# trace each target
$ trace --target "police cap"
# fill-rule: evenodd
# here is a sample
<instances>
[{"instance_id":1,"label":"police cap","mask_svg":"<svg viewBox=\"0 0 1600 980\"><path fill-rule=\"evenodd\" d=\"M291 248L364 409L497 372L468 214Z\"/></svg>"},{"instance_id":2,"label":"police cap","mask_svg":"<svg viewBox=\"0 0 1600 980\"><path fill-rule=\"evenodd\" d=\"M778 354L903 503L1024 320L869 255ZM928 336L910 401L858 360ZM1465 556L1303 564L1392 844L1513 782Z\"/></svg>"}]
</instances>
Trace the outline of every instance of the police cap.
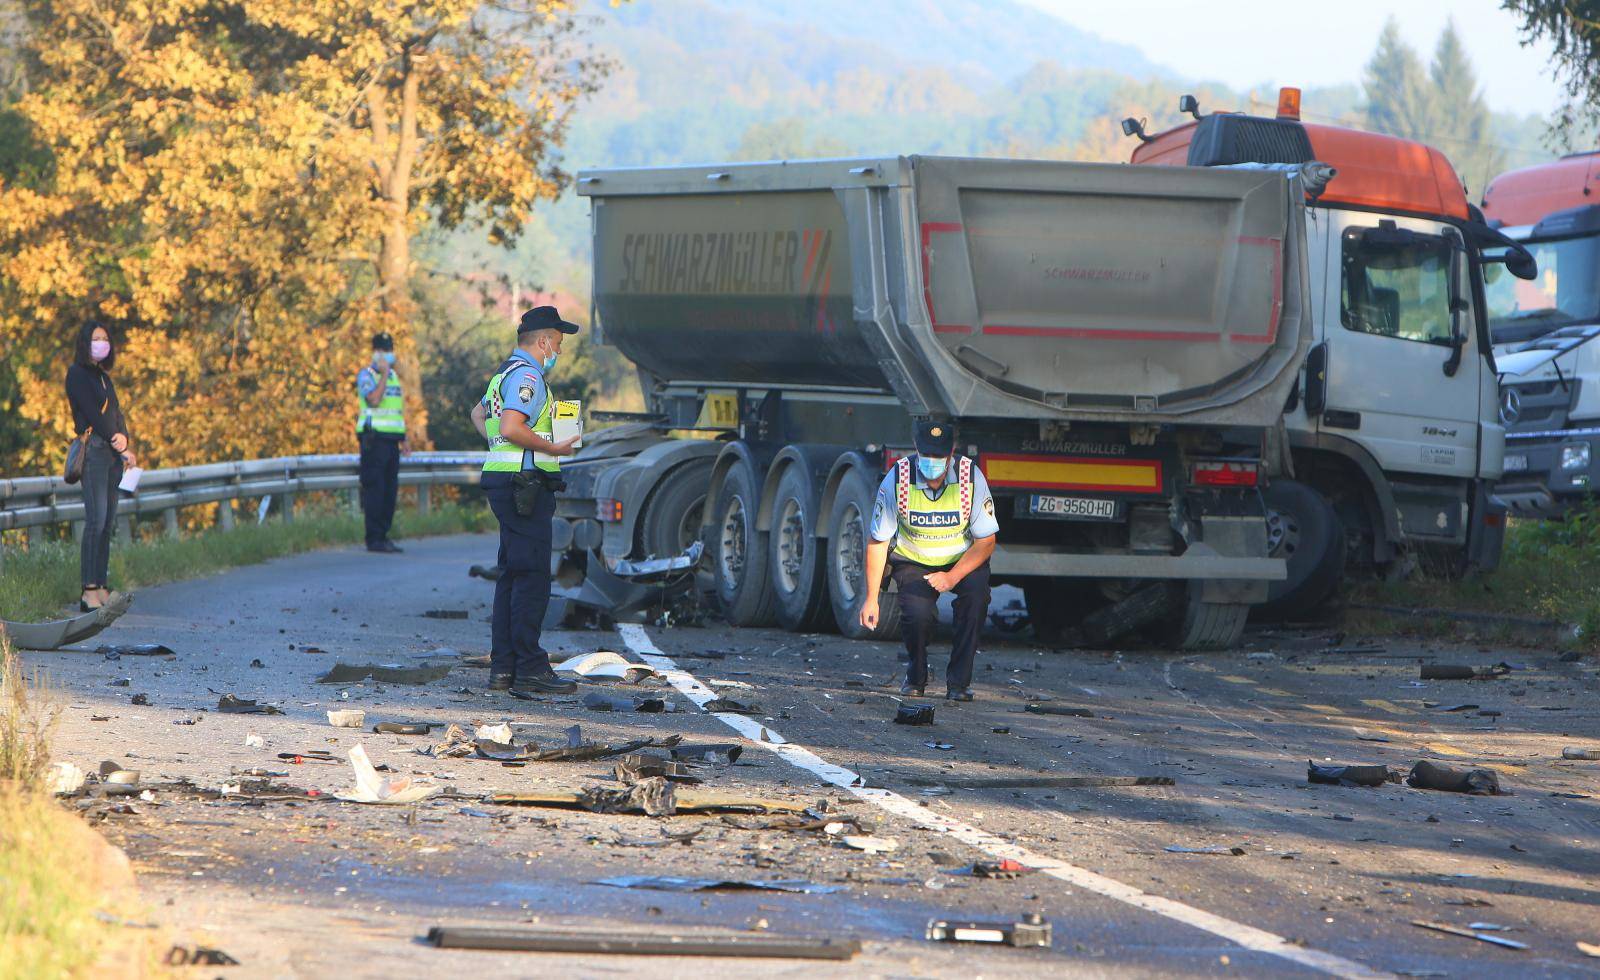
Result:
<instances>
[{"instance_id":1,"label":"police cap","mask_svg":"<svg viewBox=\"0 0 1600 980\"><path fill-rule=\"evenodd\" d=\"M921 420L915 423L914 439L915 447L919 455L930 458L939 458L948 456L953 451L955 434L953 428L948 422L939 420Z\"/></svg>"},{"instance_id":2,"label":"police cap","mask_svg":"<svg viewBox=\"0 0 1600 980\"><path fill-rule=\"evenodd\" d=\"M395 347L392 336L386 332L378 332L372 336L371 345L373 350L384 351L393 351Z\"/></svg>"},{"instance_id":3,"label":"police cap","mask_svg":"<svg viewBox=\"0 0 1600 980\"><path fill-rule=\"evenodd\" d=\"M546 305L530 309L522 315L517 331L519 335L524 333L546 329L553 329L565 334L575 334L580 330L578 326L561 318L555 307Z\"/></svg>"}]
</instances>

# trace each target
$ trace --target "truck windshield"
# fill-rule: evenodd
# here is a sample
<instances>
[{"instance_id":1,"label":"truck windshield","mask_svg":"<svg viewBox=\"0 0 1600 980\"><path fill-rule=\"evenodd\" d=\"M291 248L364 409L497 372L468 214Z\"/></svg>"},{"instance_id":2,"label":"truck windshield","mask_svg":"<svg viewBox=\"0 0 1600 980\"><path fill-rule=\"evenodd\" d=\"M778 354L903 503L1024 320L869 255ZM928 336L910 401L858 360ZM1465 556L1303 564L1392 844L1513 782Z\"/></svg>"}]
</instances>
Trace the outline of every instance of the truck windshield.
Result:
<instances>
[{"instance_id":1,"label":"truck windshield","mask_svg":"<svg viewBox=\"0 0 1600 980\"><path fill-rule=\"evenodd\" d=\"M1545 241L1529 241L1524 243L1537 261L1538 273L1534 280L1521 280L1509 274L1503 265L1491 264L1485 266L1486 300L1493 341L1497 344L1531 340L1560 327L1600 320L1600 235Z\"/></svg>"},{"instance_id":2,"label":"truck windshield","mask_svg":"<svg viewBox=\"0 0 1600 980\"><path fill-rule=\"evenodd\" d=\"M1450 280L1450 262L1454 253L1449 243L1441 237L1378 229L1350 228L1344 233L1342 246L1343 286L1341 309L1342 324L1350 330L1417 342L1449 345L1453 339Z\"/></svg>"}]
</instances>

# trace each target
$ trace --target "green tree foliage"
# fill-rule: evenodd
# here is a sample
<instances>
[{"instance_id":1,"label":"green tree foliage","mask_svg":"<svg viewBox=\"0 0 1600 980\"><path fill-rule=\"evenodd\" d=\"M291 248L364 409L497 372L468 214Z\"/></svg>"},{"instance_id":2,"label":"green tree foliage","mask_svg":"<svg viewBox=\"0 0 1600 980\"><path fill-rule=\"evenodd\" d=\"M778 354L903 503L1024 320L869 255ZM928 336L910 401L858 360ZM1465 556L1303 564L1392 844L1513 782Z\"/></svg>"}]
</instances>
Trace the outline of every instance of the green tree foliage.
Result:
<instances>
[{"instance_id":1,"label":"green tree foliage","mask_svg":"<svg viewBox=\"0 0 1600 980\"><path fill-rule=\"evenodd\" d=\"M1450 159L1470 191L1480 191L1506 164L1506 155L1496 140L1495 123L1453 21L1447 24L1438 39L1430 65L1425 72L1418 54L1401 38L1397 24L1391 18L1381 34L1376 49L1365 70L1366 128L1435 146Z\"/></svg>"},{"instance_id":2,"label":"green tree foliage","mask_svg":"<svg viewBox=\"0 0 1600 980\"><path fill-rule=\"evenodd\" d=\"M1565 86L1567 99L1553 121L1552 131L1557 141L1567 147L1588 148L1600 123L1600 0L1502 0L1501 7L1521 20L1523 45L1549 41L1553 48L1552 62Z\"/></svg>"}]
</instances>

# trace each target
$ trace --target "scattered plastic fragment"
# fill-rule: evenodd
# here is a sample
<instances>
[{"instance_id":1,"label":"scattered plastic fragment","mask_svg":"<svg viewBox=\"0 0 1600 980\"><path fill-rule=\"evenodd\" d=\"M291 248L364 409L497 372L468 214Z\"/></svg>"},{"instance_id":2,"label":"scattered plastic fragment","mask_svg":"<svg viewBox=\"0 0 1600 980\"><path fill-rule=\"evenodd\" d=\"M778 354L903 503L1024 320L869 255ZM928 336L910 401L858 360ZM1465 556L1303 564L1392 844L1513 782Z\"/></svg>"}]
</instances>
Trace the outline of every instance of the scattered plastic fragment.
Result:
<instances>
[{"instance_id":1,"label":"scattered plastic fragment","mask_svg":"<svg viewBox=\"0 0 1600 980\"><path fill-rule=\"evenodd\" d=\"M956 747L950 743L931 741L922 743L927 747L937 750L944 751L950 751Z\"/></svg>"},{"instance_id":2,"label":"scattered plastic fragment","mask_svg":"<svg viewBox=\"0 0 1600 980\"><path fill-rule=\"evenodd\" d=\"M220 966L239 965L239 961L219 949L200 946L191 948L174 945L167 953L164 959L165 964L169 966Z\"/></svg>"},{"instance_id":3,"label":"scattered plastic fragment","mask_svg":"<svg viewBox=\"0 0 1600 980\"><path fill-rule=\"evenodd\" d=\"M427 618L454 620L465 620L469 618L469 612L465 610L447 609L425 610L422 615Z\"/></svg>"},{"instance_id":4,"label":"scattered plastic fragment","mask_svg":"<svg viewBox=\"0 0 1600 980\"><path fill-rule=\"evenodd\" d=\"M273 705L263 704L253 700L242 699L230 694L225 694L219 699L217 710L223 713L242 714L283 715L282 710Z\"/></svg>"},{"instance_id":5,"label":"scattered plastic fragment","mask_svg":"<svg viewBox=\"0 0 1600 980\"><path fill-rule=\"evenodd\" d=\"M915 785L926 785L952 789L1033 788L1073 788L1127 786L1170 786L1175 784L1175 778L1168 776L1074 776L1019 775L1013 776L941 779L937 781L914 777L907 781Z\"/></svg>"},{"instance_id":6,"label":"scattered plastic fragment","mask_svg":"<svg viewBox=\"0 0 1600 980\"><path fill-rule=\"evenodd\" d=\"M935 711L933 704L903 704L899 706L894 723L905 725L930 725L934 723Z\"/></svg>"},{"instance_id":7,"label":"scattered plastic fragment","mask_svg":"<svg viewBox=\"0 0 1600 980\"><path fill-rule=\"evenodd\" d=\"M897 840L890 838L882 838L873 836L851 835L844 835L840 839L845 846L870 853L885 853L895 851L900 847Z\"/></svg>"},{"instance_id":8,"label":"scattered plastic fragment","mask_svg":"<svg viewBox=\"0 0 1600 980\"><path fill-rule=\"evenodd\" d=\"M615 887L684 892L727 890L758 890L810 894L830 894L845 890L843 886L817 883L794 879L726 879L661 876L622 876L596 880L592 883Z\"/></svg>"},{"instance_id":9,"label":"scattered plastic fragment","mask_svg":"<svg viewBox=\"0 0 1600 980\"><path fill-rule=\"evenodd\" d=\"M1444 713L1455 713L1478 709L1480 705L1472 703L1463 703L1446 706L1442 706L1437 709Z\"/></svg>"},{"instance_id":10,"label":"scattered plastic fragment","mask_svg":"<svg viewBox=\"0 0 1600 980\"><path fill-rule=\"evenodd\" d=\"M1565 747L1562 751L1562 759L1573 760L1600 761L1600 748Z\"/></svg>"},{"instance_id":11,"label":"scattered plastic fragment","mask_svg":"<svg viewBox=\"0 0 1600 980\"><path fill-rule=\"evenodd\" d=\"M510 743L514 737L509 723L502 723L497 725L481 725L476 728L473 735L474 739L502 743Z\"/></svg>"},{"instance_id":12,"label":"scattered plastic fragment","mask_svg":"<svg viewBox=\"0 0 1600 980\"><path fill-rule=\"evenodd\" d=\"M705 703L702 707L709 712L721 712L753 715L762 713L758 704L741 702L735 699L720 697Z\"/></svg>"},{"instance_id":13,"label":"scattered plastic fragment","mask_svg":"<svg viewBox=\"0 0 1600 980\"><path fill-rule=\"evenodd\" d=\"M1323 765L1308 760L1307 779L1309 783L1345 786L1377 787L1391 782L1396 783L1400 782L1400 775L1381 765Z\"/></svg>"},{"instance_id":14,"label":"scattered plastic fragment","mask_svg":"<svg viewBox=\"0 0 1600 980\"><path fill-rule=\"evenodd\" d=\"M986 922L931 919L926 928L925 937L932 941L993 943L1018 947L1050 947L1052 943L1052 925L1037 913L1029 913L1018 922Z\"/></svg>"},{"instance_id":15,"label":"scattered plastic fragment","mask_svg":"<svg viewBox=\"0 0 1600 980\"><path fill-rule=\"evenodd\" d=\"M1163 849L1168 852L1190 854L1221 855L1242 856L1246 854L1245 848L1238 846L1215 846L1194 848L1178 845L1168 845Z\"/></svg>"},{"instance_id":16,"label":"scattered plastic fragment","mask_svg":"<svg viewBox=\"0 0 1600 980\"><path fill-rule=\"evenodd\" d=\"M1388 742L1391 740L1387 736L1361 727L1353 727L1352 732L1358 740L1373 742Z\"/></svg>"},{"instance_id":17,"label":"scattered plastic fragment","mask_svg":"<svg viewBox=\"0 0 1600 980\"><path fill-rule=\"evenodd\" d=\"M1038 714L1077 717L1095 717L1093 712L1086 708L1065 706L1046 702L1031 702L1026 705L1024 710L1029 713Z\"/></svg>"},{"instance_id":18,"label":"scattered plastic fragment","mask_svg":"<svg viewBox=\"0 0 1600 980\"><path fill-rule=\"evenodd\" d=\"M622 756L614 765L614 777L625 786L646 778L661 777L677 783L696 784L702 782L701 778L693 773L689 765L650 753L632 753Z\"/></svg>"},{"instance_id":19,"label":"scattered plastic fragment","mask_svg":"<svg viewBox=\"0 0 1600 980\"><path fill-rule=\"evenodd\" d=\"M1589 957L1600 958L1600 944L1593 944L1580 941L1577 941L1575 945L1579 951Z\"/></svg>"},{"instance_id":20,"label":"scattered plastic fragment","mask_svg":"<svg viewBox=\"0 0 1600 980\"><path fill-rule=\"evenodd\" d=\"M150 706L151 703L147 694L143 693L134 694L130 703L137 706Z\"/></svg>"},{"instance_id":21,"label":"scattered plastic fragment","mask_svg":"<svg viewBox=\"0 0 1600 980\"><path fill-rule=\"evenodd\" d=\"M670 748L671 755L675 760L730 765L736 762L742 753L742 745L735 743L684 743Z\"/></svg>"},{"instance_id":22,"label":"scattered plastic fragment","mask_svg":"<svg viewBox=\"0 0 1600 980\"><path fill-rule=\"evenodd\" d=\"M1523 950L1528 948L1527 944L1489 933L1442 923L1419 920L1412 920L1412 925L1430 930L1474 939L1512 949Z\"/></svg>"},{"instance_id":23,"label":"scattered plastic fragment","mask_svg":"<svg viewBox=\"0 0 1600 980\"><path fill-rule=\"evenodd\" d=\"M1502 663L1491 667L1476 668L1464 665L1438 664L1426 664L1420 666L1420 680L1457 680L1492 679L1504 676L1510 672L1510 666Z\"/></svg>"},{"instance_id":24,"label":"scattered plastic fragment","mask_svg":"<svg viewBox=\"0 0 1600 980\"><path fill-rule=\"evenodd\" d=\"M470 577L477 577L482 578L488 581L497 581L502 577L503 571L499 565L492 566L474 565L470 566L468 573Z\"/></svg>"},{"instance_id":25,"label":"scattered plastic fragment","mask_svg":"<svg viewBox=\"0 0 1600 980\"><path fill-rule=\"evenodd\" d=\"M328 710L326 714L328 722L332 726L342 728L360 728L364 726L365 713L362 709L339 709L337 710Z\"/></svg>"},{"instance_id":26,"label":"scattered plastic fragment","mask_svg":"<svg viewBox=\"0 0 1600 980\"><path fill-rule=\"evenodd\" d=\"M103 645L96 648L95 652L104 656L105 660L118 660L125 656L176 658L177 654L169 647L163 644L139 644L135 645Z\"/></svg>"},{"instance_id":27,"label":"scattered plastic fragment","mask_svg":"<svg viewBox=\"0 0 1600 980\"><path fill-rule=\"evenodd\" d=\"M54 795L66 795L77 791L82 787L86 779L86 775L83 770L71 763L59 762L51 765L48 771L47 784L50 793Z\"/></svg>"},{"instance_id":28,"label":"scattered plastic fragment","mask_svg":"<svg viewBox=\"0 0 1600 980\"><path fill-rule=\"evenodd\" d=\"M349 757L355 779L355 785L351 791L339 795L339 799L360 803L398 805L416 802L439 793L439 787L415 783L407 776L381 777L369 760L363 746L358 745L349 749Z\"/></svg>"},{"instance_id":29,"label":"scattered plastic fragment","mask_svg":"<svg viewBox=\"0 0 1600 980\"><path fill-rule=\"evenodd\" d=\"M1508 795L1501 789L1497 775L1494 771L1482 768L1462 770L1425 760L1416 763L1407 779L1408 785L1417 788L1482 795Z\"/></svg>"},{"instance_id":30,"label":"scattered plastic fragment","mask_svg":"<svg viewBox=\"0 0 1600 980\"><path fill-rule=\"evenodd\" d=\"M647 665L631 662L613 651L597 651L586 654L578 655L553 665L552 669L559 674L571 674L587 678L624 680L629 683L635 683L645 677L657 674L654 668Z\"/></svg>"},{"instance_id":31,"label":"scattered plastic fragment","mask_svg":"<svg viewBox=\"0 0 1600 980\"><path fill-rule=\"evenodd\" d=\"M431 723L406 723L384 722L373 725L373 732L381 734L410 735L426 735L430 733L433 726Z\"/></svg>"},{"instance_id":32,"label":"scattered plastic fragment","mask_svg":"<svg viewBox=\"0 0 1600 980\"><path fill-rule=\"evenodd\" d=\"M1018 878L1028 874L1034 873L1037 869L1026 866L1012 859L1003 859L998 862L976 862L970 866L970 873L975 877L991 879L1008 880Z\"/></svg>"},{"instance_id":33,"label":"scattered plastic fragment","mask_svg":"<svg viewBox=\"0 0 1600 980\"><path fill-rule=\"evenodd\" d=\"M317 683L355 683L371 677L373 681L411 685L422 685L446 678L452 668L448 665L407 668L387 667L375 664L353 665L339 663L318 679Z\"/></svg>"},{"instance_id":34,"label":"scattered plastic fragment","mask_svg":"<svg viewBox=\"0 0 1600 980\"><path fill-rule=\"evenodd\" d=\"M251 733L246 735L244 742L246 747L257 748L265 748L265 743L263 737L258 734Z\"/></svg>"},{"instance_id":35,"label":"scattered plastic fragment","mask_svg":"<svg viewBox=\"0 0 1600 980\"><path fill-rule=\"evenodd\" d=\"M593 811L596 806L608 807L598 812L642 812L642 799L628 794L640 784L624 790L598 786L583 792L544 792L492 793L482 799L485 804L530 806ZM785 800L745 796L675 787L665 780L660 781L671 794L675 813L729 813L752 814L805 812L805 806ZM650 793L661 792L652 787L641 792Z\"/></svg>"},{"instance_id":36,"label":"scattered plastic fragment","mask_svg":"<svg viewBox=\"0 0 1600 980\"><path fill-rule=\"evenodd\" d=\"M591 954L600 953L638 955L759 957L845 961L853 958L861 949L859 940L808 936L789 936L754 933L708 934L696 931L650 933L533 928L479 927L435 927L429 931L427 941L440 948Z\"/></svg>"},{"instance_id":37,"label":"scattered plastic fragment","mask_svg":"<svg viewBox=\"0 0 1600 980\"><path fill-rule=\"evenodd\" d=\"M593 692L584 695L583 705L590 710L609 712L625 712L658 713L669 711L673 706L661 698L619 698Z\"/></svg>"}]
</instances>

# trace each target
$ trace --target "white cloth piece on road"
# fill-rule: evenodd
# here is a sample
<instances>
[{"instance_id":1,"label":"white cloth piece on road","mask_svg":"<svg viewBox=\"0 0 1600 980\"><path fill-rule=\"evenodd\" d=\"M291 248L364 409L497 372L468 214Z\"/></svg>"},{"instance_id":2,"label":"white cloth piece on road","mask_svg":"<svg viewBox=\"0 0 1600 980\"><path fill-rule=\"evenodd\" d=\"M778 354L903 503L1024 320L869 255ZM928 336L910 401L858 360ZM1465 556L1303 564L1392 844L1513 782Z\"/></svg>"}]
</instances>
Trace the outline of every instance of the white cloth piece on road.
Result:
<instances>
[{"instance_id":1,"label":"white cloth piece on road","mask_svg":"<svg viewBox=\"0 0 1600 980\"><path fill-rule=\"evenodd\" d=\"M339 709L326 711L328 723L334 727L357 729L363 727L365 714L363 709Z\"/></svg>"},{"instance_id":2,"label":"white cloth piece on road","mask_svg":"<svg viewBox=\"0 0 1600 980\"><path fill-rule=\"evenodd\" d=\"M338 799L360 803L398 805L413 803L432 796L439 792L439 787L425 784L414 783L410 777L402 776L387 778L378 773L370 761L363 746L357 745L348 751L355 778L355 786L350 792L337 795Z\"/></svg>"},{"instance_id":3,"label":"white cloth piece on road","mask_svg":"<svg viewBox=\"0 0 1600 980\"><path fill-rule=\"evenodd\" d=\"M554 672L572 674L588 678L625 680L631 683L642 677L657 674L655 669L647 665L629 661L613 651L597 651L572 657L553 666Z\"/></svg>"},{"instance_id":4,"label":"white cloth piece on road","mask_svg":"<svg viewBox=\"0 0 1600 980\"><path fill-rule=\"evenodd\" d=\"M713 716L760 747L770 750L785 761L881 809L930 830L945 833L996 858L1014 860L1067 883L1223 938L1244 948L1271 955L1344 980L1379 980L1393 975L1337 955L1301 945L1283 937L1131 886L1069 863L1014 844L970 824L935 813L919 803L886 789L866 786L864 778L852 770L828 762L802 746L788 742L781 735L744 716L726 712L712 712ZM702 708L718 695L656 647L646 631L636 624L622 624L617 627L631 651L656 668L678 691Z\"/></svg>"},{"instance_id":5,"label":"white cloth piece on road","mask_svg":"<svg viewBox=\"0 0 1600 980\"><path fill-rule=\"evenodd\" d=\"M489 741L504 745L512 743L512 731L508 722L497 725L479 725L474 733L474 739Z\"/></svg>"}]
</instances>

